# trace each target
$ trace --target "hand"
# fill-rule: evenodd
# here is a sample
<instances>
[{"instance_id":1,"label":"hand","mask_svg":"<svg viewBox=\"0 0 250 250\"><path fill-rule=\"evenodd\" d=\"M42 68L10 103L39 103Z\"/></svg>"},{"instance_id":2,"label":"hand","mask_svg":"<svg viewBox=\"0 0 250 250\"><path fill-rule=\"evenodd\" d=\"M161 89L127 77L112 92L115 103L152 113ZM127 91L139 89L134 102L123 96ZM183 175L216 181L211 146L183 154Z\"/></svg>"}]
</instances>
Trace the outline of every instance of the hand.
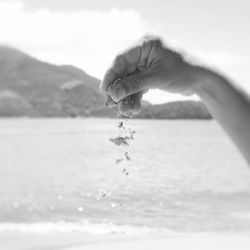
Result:
<instances>
[{"instance_id":1,"label":"hand","mask_svg":"<svg viewBox=\"0 0 250 250\"><path fill-rule=\"evenodd\" d=\"M117 56L112 65L107 71L101 84L100 88L107 96L107 105L110 106L117 104L120 112L123 114L137 114L141 108L141 100L144 93L149 89L159 89L174 93L178 93L186 95L190 95L194 93L193 73L193 66L187 63L180 54L163 46L162 42L158 39L146 38L138 45Z\"/></svg>"}]
</instances>

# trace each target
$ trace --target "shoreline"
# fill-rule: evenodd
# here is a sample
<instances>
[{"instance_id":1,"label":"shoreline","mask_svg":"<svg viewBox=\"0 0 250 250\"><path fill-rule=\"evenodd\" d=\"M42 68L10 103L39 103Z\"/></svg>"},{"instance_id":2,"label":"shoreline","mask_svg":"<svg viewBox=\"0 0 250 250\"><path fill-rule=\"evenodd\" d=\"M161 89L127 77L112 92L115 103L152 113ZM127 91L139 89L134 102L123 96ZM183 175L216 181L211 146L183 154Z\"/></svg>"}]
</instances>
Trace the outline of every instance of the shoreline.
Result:
<instances>
[{"instance_id":1,"label":"shoreline","mask_svg":"<svg viewBox=\"0 0 250 250\"><path fill-rule=\"evenodd\" d=\"M130 235L118 234L95 234L75 232L68 233L64 232L55 232L39 234L35 233L9 232L0 232L0 249L9 250L91 250L155 250L153 249L162 250L170 249L173 250L201 250L246 250L250 249L250 232L230 232L196 233L186 233L178 235L170 235L161 233L155 234L151 233L147 234Z\"/></svg>"}]
</instances>

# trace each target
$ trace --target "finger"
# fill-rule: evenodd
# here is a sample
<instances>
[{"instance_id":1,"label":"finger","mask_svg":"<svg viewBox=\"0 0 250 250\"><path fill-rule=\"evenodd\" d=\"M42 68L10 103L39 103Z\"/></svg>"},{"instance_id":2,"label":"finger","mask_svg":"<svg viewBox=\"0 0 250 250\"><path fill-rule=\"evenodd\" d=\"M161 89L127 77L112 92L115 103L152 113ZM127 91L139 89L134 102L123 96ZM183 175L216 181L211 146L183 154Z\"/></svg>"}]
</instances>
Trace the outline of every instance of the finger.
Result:
<instances>
[{"instance_id":1,"label":"finger","mask_svg":"<svg viewBox=\"0 0 250 250\"><path fill-rule=\"evenodd\" d=\"M140 65L145 64L147 55L148 55L150 50L150 46L148 42L144 42L144 43L127 50L122 54L117 56L111 65L111 67L107 70L105 74L102 82L100 86L100 90L104 92L106 92L108 88L116 79L121 78L135 72L137 70L137 66Z\"/></svg>"},{"instance_id":2,"label":"finger","mask_svg":"<svg viewBox=\"0 0 250 250\"><path fill-rule=\"evenodd\" d=\"M123 55L118 55L120 56L117 56L110 67L106 72L104 76L103 80L100 86L100 90L104 92L106 92L109 86L117 79L123 77L121 76L126 76L126 69L128 65L128 63Z\"/></svg>"},{"instance_id":3,"label":"finger","mask_svg":"<svg viewBox=\"0 0 250 250\"><path fill-rule=\"evenodd\" d=\"M121 113L126 116L130 116L135 115L139 113L141 109L141 102L143 94L142 90L141 92L136 93L126 98L122 101L119 103L118 108L120 112Z\"/></svg>"},{"instance_id":4,"label":"finger","mask_svg":"<svg viewBox=\"0 0 250 250\"><path fill-rule=\"evenodd\" d=\"M118 81L114 87L110 88L109 93L108 93L115 102L118 102L131 95L149 88L151 84L152 80L152 75L144 72L142 73L137 73L130 75L129 76Z\"/></svg>"},{"instance_id":5,"label":"finger","mask_svg":"<svg viewBox=\"0 0 250 250\"><path fill-rule=\"evenodd\" d=\"M162 46L162 42L160 38L156 36L148 35L150 36L143 36L142 39L139 40L138 45L131 48L124 52L123 55L128 63L131 64L136 65L141 64L141 62L146 60L150 55L150 54L152 51L153 47L155 47Z\"/></svg>"},{"instance_id":6,"label":"finger","mask_svg":"<svg viewBox=\"0 0 250 250\"><path fill-rule=\"evenodd\" d=\"M153 39L148 37L144 37L137 46L131 48L126 51L122 54L117 56L113 62L111 66L106 72L104 76L103 80L100 86L100 90L104 92L106 92L109 86L117 79L122 78L130 74L135 72L137 70L141 71L141 69L145 69L145 66L149 66L150 65L150 61L149 59L153 49L157 44L159 45L161 40L157 39Z\"/></svg>"}]
</instances>

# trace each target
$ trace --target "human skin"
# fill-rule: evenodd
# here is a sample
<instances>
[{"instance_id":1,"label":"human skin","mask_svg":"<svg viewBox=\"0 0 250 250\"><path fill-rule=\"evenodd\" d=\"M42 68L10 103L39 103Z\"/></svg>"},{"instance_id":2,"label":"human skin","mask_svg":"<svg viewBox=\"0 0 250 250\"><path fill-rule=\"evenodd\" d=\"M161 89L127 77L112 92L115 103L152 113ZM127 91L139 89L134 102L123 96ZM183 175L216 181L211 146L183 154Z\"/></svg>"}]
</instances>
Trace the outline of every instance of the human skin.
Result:
<instances>
[{"instance_id":1,"label":"human skin","mask_svg":"<svg viewBox=\"0 0 250 250\"><path fill-rule=\"evenodd\" d=\"M198 66L186 61L180 54L166 47L160 39L152 38L144 38L140 43L117 56L111 66L107 71L99 88L107 95L107 106L118 105L119 111L125 115L138 114L141 108L141 102L143 94L149 89L160 89L168 92L186 95L197 94L201 99L213 117L217 120L232 139L250 165L250 98L234 84L219 73L204 67Z\"/></svg>"}]
</instances>

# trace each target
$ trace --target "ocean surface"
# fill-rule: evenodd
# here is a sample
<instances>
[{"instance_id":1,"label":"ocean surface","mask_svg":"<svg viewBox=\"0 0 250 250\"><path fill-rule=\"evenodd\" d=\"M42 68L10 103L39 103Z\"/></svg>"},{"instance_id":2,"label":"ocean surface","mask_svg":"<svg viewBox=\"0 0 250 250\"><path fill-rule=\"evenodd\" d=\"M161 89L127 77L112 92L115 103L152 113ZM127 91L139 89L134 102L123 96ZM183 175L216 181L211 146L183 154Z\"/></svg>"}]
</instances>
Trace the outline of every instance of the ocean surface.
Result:
<instances>
[{"instance_id":1,"label":"ocean surface","mask_svg":"<svg viewBox=\"0 0 250 250\"><path fill-rule=\"evenodd\" d=\"M250 169L228 137L215 121L191 121L131 120L123 122L126 129L117 128L119 120L97 119L3 119L0 122L0 231L16 231L41 233L55 231L66 231L88 232L97 234L116 233L134 234L144 232L160 232L178 233L193 232L250 231ZM117 136L121 133L129 132L135 130L134 140L130 140L128 146L116 146L108 140ZM116 159L123 159L126 151L130 159L116 164Z\"/></svg>"}]
</instances>

